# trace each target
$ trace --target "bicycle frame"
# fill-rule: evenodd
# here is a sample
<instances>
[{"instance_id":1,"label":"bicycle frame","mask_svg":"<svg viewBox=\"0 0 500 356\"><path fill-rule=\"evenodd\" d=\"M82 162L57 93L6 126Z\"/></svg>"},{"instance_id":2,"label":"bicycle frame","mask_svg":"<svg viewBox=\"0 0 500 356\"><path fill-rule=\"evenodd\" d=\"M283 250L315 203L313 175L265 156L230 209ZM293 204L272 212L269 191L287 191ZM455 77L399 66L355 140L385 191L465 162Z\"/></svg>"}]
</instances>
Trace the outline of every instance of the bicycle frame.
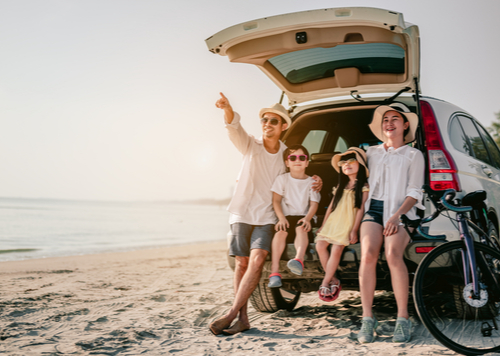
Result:
<instances>
[{"instance_id":1,"label":"bicycle frame","mask_svg":"<svg viewBox=\"0 0 500 356\"><path fill-rule=\"evenodd\" d=\"M472 298L479 299L479 282L476 275L477 268L476 267L476 261L475 254L474 241L472 237L469 232L467 221L462 215L462 213L457 213L457 220L459 228L461 239L465 242L466 251L461 250L464 272L465 285L470 284L472 278L473 288L473 294Z\"/></svg>"}]
</instances>

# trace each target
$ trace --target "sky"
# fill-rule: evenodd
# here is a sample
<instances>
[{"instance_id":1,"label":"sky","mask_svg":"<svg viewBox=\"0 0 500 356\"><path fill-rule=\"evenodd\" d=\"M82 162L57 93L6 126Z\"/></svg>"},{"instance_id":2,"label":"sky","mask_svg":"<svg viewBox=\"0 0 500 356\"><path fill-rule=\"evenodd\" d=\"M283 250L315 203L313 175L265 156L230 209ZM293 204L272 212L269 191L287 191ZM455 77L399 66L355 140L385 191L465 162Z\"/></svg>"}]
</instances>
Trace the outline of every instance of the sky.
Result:
<instances>
[{"instance_id":1,"label":"sky","mask_svg":"<svg viewBox=\"0 0 500 356\"><path fill-rule=\"evenodd\" d=\"M315 9L352 6L378 7L403 13L406 21L419 25L421 40L421 86L423 94L448 101L468 111L485 126L490 126L500 108L500 73L498 66L500 55L500 1L408 0L325 1L267 0L162 1L142 0L0 0L0 197L131 201L146 200L224 199L230 196L241 162L241 156L231 144L223 126L222 113L214 104L221 91L228 97L234 109L242 115L243 125L249 133L260 137L258 111L279 101L281 92L262 72L250 65L230 63L227 58L209 53L204 40L220 30L239 23L273 15Z\"/></svg>"}]
</instances>

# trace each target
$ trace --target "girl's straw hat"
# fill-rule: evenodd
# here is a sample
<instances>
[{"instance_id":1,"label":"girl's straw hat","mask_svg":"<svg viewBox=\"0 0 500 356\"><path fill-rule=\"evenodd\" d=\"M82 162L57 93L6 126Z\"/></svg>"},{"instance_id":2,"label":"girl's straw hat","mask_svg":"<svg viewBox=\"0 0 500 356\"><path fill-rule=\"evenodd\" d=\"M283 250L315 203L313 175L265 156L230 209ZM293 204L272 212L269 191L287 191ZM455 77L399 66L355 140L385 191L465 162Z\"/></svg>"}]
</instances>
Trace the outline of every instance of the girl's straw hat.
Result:
<instances>
[{"instance_id":1,"label":"girl's straw hat","mask_svg":"<svg viewBox=\"0 0 500 356\"><path fill-rule=\"evenodd\" d=\"M383 134L382 129L382 120L386 112L391 111L398 111L404 118L405 116L409 123L409 130L404 139L405 144L409 143L415 140L415 133L418 126L418 116L410 111L404 104L398 103L394 103L390 105L382 105L377 107L374 112L372 122L368 125L374 135L383 142L387 142L387 137Z\"/></svg>"},{"instance_id":2,"label":"girl's straw hat","mask_svg":"<svg viewBox=\"0 0 500 356\"><path fill-rule=\"evenodd\" d=\"M369 172L367 164L367 159L365 151L363 149L355 147L350 147L344 152L333 156L332 159L331 163L334 169L338 172L340 172L340 166L339 168L338 163L342 158L342 157L347 155L350 154L355 154L356 158L356 159L359 163L360 164L364 166L366 170L366 174L367 178L369 176Z\"/></svg>"}]
</instances>

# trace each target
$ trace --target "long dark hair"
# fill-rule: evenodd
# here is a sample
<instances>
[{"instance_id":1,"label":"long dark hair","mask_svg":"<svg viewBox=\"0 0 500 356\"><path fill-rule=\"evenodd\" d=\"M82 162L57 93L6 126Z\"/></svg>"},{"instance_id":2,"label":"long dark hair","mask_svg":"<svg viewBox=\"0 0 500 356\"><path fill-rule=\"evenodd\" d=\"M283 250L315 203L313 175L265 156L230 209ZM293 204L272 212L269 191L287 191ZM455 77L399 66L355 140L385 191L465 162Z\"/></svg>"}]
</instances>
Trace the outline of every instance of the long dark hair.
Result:
<instances>
[{"instance_id":1,"label":"long dark hair","mask_svg":"<svg viewBox=\"0 0 500 356\"><path fill-rule=\"evenodd\" d=\"M367 179L366 170L365 166L359 163L359 167L358 172L356 177L356 181L354 190L355 196L355 207L360 209L362 200L362 191L363 187L366 183ZM333 200L332 212L335 208L342 197L344 189L349 181L349 177L343 173L342 168L343 167L339 167L339 182L336 188ZM352 158L356 159L356 155L354 153L348 154L342 157L342 160L346 160Z\"/></svg>"}]
</instances>

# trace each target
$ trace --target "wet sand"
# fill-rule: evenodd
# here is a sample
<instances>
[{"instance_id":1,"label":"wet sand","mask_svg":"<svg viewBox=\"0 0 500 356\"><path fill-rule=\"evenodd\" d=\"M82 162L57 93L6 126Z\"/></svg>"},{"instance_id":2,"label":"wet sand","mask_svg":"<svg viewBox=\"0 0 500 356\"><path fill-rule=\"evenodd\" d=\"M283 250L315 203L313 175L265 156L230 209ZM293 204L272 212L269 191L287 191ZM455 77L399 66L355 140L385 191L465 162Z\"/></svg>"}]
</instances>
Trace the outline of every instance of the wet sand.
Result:
<instances>
[{"instance_id":1,"label":"wet sand","mask_svg":"<svg viewBox=\"0 0 500 356\"><path fill-rule=\"evenodd\" d=\"M374 343L361 345L355 339L361 323L361 305L358 291L342 291L338 300L333 303L326 303L319 300L316 293L303 294L295 310L272 313L258 313L250 306L251 330L234 336L213 336L208 328L208 323L229 309L233 299L232 272L226 261L226 241L221 242L126 252L55 258L0 263L0 353L11 355L159 355L166 354L189 355L332 355L452 355L456 354L438 343L419 322L415 312L411 310L414 325L412 341L405 344L393 344L392 339L396 310L392 292L376 292L375 307L380 324L378 330L380 334Z\"/></svg>"}]
</instances>

